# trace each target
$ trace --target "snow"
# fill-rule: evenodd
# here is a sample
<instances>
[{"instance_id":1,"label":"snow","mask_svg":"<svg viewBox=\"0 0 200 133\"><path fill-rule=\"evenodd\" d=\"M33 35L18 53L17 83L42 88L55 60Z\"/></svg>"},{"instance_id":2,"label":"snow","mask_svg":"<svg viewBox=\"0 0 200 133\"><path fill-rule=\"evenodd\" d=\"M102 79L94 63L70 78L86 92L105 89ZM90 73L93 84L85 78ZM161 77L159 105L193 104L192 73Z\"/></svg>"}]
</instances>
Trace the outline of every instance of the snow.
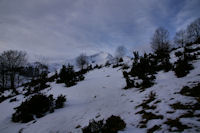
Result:
<instances>
[{"instance_id":1,"label":"snow","mask_svg":"<svg viewBox=\"0 0 200 133\"><path fill-rule=\"evenodd\" d=\"M48 95L53 93L54 98L61 94L66 95L67 101L65 104L64 108L58 109L53 113L50 113L43 117L38 119L34 123L33 121L24 124L11 122L11 117L14 112L13 108L18 106L21 102L25 100L23 96L21 95L16 96L18 101L9 103L10 98L0 104L0 133L12 133L19 132L20 128L25 133L54 133L58 132L61 133L72 132L79 133L83 127L87 126L91 119L99 120L104 119L104 120L112 115L118 115L126 122L127 126L124 131L119 131L125 133L133 133L131 132L144 133L149 128L164 123L169 118L174 119L185 112L181 110L177 110L171 114L165 112L174 111L169 105L180 101L183 103L188 103L194 101L193 98L184 96L177 94L183 86L192 85L194 81L200 81L200 61L193 61L194 68L188 75L182 78L177 78L173 71L165 72L161 71L156 74L156 84L142 92L137 88L132 88L128 90L122 90L126 84L122 72L119 68L104 67L101 69L96 69L87 73L84 80L80 82L76 85L68 88L63 84L57 84L54 82L50 83L50 87L42 91L44 93ZM142 120L141 115L135 113L143 109L140 107L135 109L135 107L143 102L148 96L150 92L156 92L156 100L148 104L153 105L157 99L162 101L158 103L157 102L155 110L144 110L149 111L158 115L163 115L164 119L158 119L150 120L147 124L147 128L138 128L138 123ZM92 56L91 59L93 59L99 63L105 63L105 59L112 58L107 54L102 52L96 56ZM200 125L200 123L194 119L185 119L185 118L180 121L187 124L189 122L195 125ZM167 132L168 126L163 124L162 128L159 132ZM195 130L189 129L183 132L196 132ZM125 58L126 63L130 62L130 58ZM172 60L175 61L175 56L171 54ZM75 128L80 124L82 128Z\"/></svg>"},{"instance_id":2,"label":"snow","mask_svg":"<svg viewBox=\"0 0 200 133\"><path fill-rule=\"evenodd\" d=\"M114 59L112 55L108 53L104 52L99 52L99 53L89 56L88 55L89 63L95 65L97 64L100 65L106 65L104 64L108 61L112 62Z\"/></svg>"}]
</instances>

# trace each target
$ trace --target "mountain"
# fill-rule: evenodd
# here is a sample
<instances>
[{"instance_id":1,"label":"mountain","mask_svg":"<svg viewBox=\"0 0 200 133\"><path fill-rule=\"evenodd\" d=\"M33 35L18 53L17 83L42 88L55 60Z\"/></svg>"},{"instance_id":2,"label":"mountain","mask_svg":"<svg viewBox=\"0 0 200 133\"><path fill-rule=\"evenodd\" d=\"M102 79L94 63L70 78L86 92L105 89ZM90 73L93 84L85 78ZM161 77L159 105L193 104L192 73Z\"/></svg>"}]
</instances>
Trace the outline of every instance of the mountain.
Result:
<instances>
[{"instance_id":1,"label":"mountain","mask_svg":"<svg viewBox=\"0 0 200 133\"><path fill-rule=\"evenodd\" d=\"M114 57L110 54L106 52L101 52L91 55L87 56L89 64L92 64L92 66L95 66L96 64L101 65L105 65L105 64L108 60L111 64L114 60ZM67 65L69 63L74 66L75 66L75 69L78 69L76 65L76 58L72 59L69 59L62 62L54 63L56 62L48 64L49 70L51 72L55 72L56 70L58 71L62 66L63 65Z\"/></svg>"},{"instance_id":2,"label":"mountain","mask_svg":"<svg viewBox=\"0 0 200 133\"><path fill-rule=\"evenodd\" d=\"M99 53L89 56L88 57L89 63L92 64L104 65L107 61L112 62L113 62L114 58L111 54L104 52L99 52Z\"/></svg>"},{"instance_id":3,"label":"mountain","mask_svg":"<svg viewBox=\"0 0 200 133\"><path fill-rule=\"evenodd\" d=\"M123 72L120 67L113 68L112 66L92 70L85 74L85 79L79 82L75 85L67 88L64 83L58 84L55 82L48 82L49 87L39 92L48 95L52 94L56 98L59 94L66 95L67 100L65 103L64 108L57 109L52 113L46 113L45 116L41 117L27 123L13 123L11 120L12 115L15 111L15 107L19 106L22 102L29 98L24 96L24 92L23 87L18 88L19 94L0 103L0 133L15 133L19 132L28 133L67 133L71 132L74 133L82 133L81 129L89 124L89 122L93 120L98 121L103 119L105 120L112 115L120 116L126 123L126 128L119 133L131 133L135 132L137 133L156 132L160 133L167 132L186 132L199 133L200 129L200 103L199 91L200 83L200 44L196 44L195 46L188 47L188 50L192 55L197 54L197 59L190 61L194 68L184 77L177 77L173 70L166 72L162 70L155 73L155 83L153 86L149 87L142 91L138 88L134 87L127 90L122 89L126 86L126 81L123 76ZM90 62L101 64L104 64L108 60L113 60L113 58L110 54L103 52L99 53L88 57ZM177 56L175 56L178 52L183 50L183 48L179 48L170 52L170 62L173 63L177 61ZM132 62L128 57L126 60L131 66ZM10 91L6 91L3 95L8 95ZM16 101L10 102L12 98L16 98Z\"/></svg>"}]
</instances>

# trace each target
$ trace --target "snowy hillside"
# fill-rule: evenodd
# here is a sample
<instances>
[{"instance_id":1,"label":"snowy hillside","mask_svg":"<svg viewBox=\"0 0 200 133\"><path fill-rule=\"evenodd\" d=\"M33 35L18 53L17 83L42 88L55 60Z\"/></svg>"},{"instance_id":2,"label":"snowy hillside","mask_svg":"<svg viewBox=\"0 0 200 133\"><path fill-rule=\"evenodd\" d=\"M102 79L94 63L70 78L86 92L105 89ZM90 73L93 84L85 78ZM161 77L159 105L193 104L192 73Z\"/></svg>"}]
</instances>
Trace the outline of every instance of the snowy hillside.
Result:
<instances>
[{"instance_id":1,"label":"snowy hillside","mask_svg":"<svg viewBox=\"0 0 200 133\"><path fill-rule=\"evenodd\" d=\"M196 98L187 96L180 94L181 89L185 86L193 87L200 82L200 57L198 54L198 59L191 62L193 63L194 69L190 71L190 73L184 77L180 78L176 77L173 71L166 72L160 71L155 75L156 79L153 86L142 91L137 88L132 88L127 90L121 89L125 87L126 83L120 67L115 68L109 67L104 67L100 69L94 69L85 74L85 79L74 86L66 88L65 84L58 84L55 82L49 82L50 87L43 90L41 92L48 95L52 94L56 97L61 94L66 96L67 100L65 104L64 108L58 109L53 113L48 113L43 117L27 123L12 123L11 118L15 107L19 106L26 98L23 94L23 88L17 88L22 94L15 96L18 100L14 102L10 102L11 98L0 103L0 133L18 133L16 132L24 133L77 133L82 132L81 128L87 126L91 119L95 119L96 121L108 118L112 115L120 116L125 121L127 125L124 131L119 131L125 133L139 133L152 132L156 131L161 133L165 133L176 130L187 133L190 132L195 133L200 132L200 115L199 104L197 104L197 109L193 108ZM100 52L102 53L90 56L90 59L93 63L104 64L106 60L113 60L112 56L106 53ZM177 60L174 54L176 53L172 50L170 62L173 62ZM187 115L192 112L192 116L184 117ZM130 61L127 57L125 61ZM181 49L177 49L176 51L181 51ZM200 47L199 43L196 47ZM185 107L187 105L190 107Z\"/></svg>"}]
</instances>

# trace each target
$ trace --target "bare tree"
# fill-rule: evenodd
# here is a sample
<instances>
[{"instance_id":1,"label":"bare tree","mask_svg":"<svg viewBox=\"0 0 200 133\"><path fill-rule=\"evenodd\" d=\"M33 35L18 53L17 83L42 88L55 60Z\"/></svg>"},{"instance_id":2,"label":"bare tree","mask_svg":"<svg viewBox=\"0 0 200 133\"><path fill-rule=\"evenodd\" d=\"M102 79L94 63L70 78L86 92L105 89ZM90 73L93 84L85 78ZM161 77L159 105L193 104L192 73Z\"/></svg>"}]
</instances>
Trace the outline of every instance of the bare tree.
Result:
<instances>
[{"instance_id":1,"label":"bare tree","mask_svg":"<svg viewBox=\"0 0 200 133\"><path fill-rule=\"evenodd\" d=\"M152 38L151 42L151 46L153 50L155 53L166 52L170 50L170 45L169 36L169 32L165 29L161 27L157 28Z\"/></svg>"},{"instance_id":2,"label":"bare tree","mask_svg":"<svg viewBox=\"0 0 200 133\"><path fill-rule=\"evenodd\" d=\"M200 40L200 18L198 18L194 21L189 25L188 24L187 31L188 38L190 42L194 42L198 40L199 38Z\"/></svg>"},{"instance_id":3,"label":"bare tree","mask_svg":"<svg viewBox=\"0 0 200 133\"><path fill-rule=\"evenodd\" d=\"M116 50L116 58L120 58L124 56L126 52L126 48L125 47L121 45L122 46L118 46Z\"/></svg>"},{"instance_id":4,"label":"bare tree","mask_svg":"<svg viewBox=\"0 0 200 133\"><path fill-rule=\"evenodd\" d=\"M80 54L76 59L76 63L79 68L81 68L82 71L84 68L84 66L88 66L88 59L86 55L84 54Z\"/></svg>"},{"instance_id":5,"label":"bare tree","mask_svg":"<svg viewBox=\"0 0 200 133\"><path fill-rule=\"evenodd\" d=\"M1 55L1 62L4 66L4 68L9 76L11 90L12 88L15 92L16 91L15 88L15 80L17 72L19 72L19 69L25 65L27 61L26 54L27 56L26 52L13 50L7 50L9 51L4 51Z\"/></svg>"},{"instance_id":6,"label":"bare tree","mask_svg":"<svg viewBox=\"0 0 200 133\"><path fill-rule=\"evenodd\" d=\"M6 86L6 71L5 66L3 62L1 55L0 57L0 88L4 89Z\"/></svg>"},{"instance_id":7,"label":"bare tree","mask_svg":"<svg viewBox=\"0 0 200 133\"><path fill-rule=\"evenodd\" d=\"M179 46L184 47L184 46L187 42L187 34L186 30L178 30L180 31L176 32L174 39L174 43Z\"/></svg>"}]
</instances>

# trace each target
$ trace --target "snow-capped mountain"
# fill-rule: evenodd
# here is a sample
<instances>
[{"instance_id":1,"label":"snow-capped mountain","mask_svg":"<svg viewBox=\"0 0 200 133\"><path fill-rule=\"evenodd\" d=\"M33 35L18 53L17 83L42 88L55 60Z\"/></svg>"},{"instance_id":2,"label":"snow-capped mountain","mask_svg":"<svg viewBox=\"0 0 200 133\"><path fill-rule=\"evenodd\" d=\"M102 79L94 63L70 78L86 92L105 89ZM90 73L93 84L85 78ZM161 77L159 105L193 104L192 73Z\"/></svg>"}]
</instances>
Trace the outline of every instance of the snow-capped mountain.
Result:
<instances>
[{"instance_id":1,"label":"snow-capped mountain","mask_svg":"<svg viewBox=\"0 0 200 133\"><path fill-rule=\"evenodd\" d=\"M93 64L104 65L107 61L112 62L113 62L114 58L112 55L106 52L99 52L99 53L89 56L88 57L89 63Z\"/></svg>"},{"instance_id":2,"label":"snow-capped mountain","mask_svg":"<svg viewBox=\"0 0 200 133\"><path fill-rule=\"evenodd\" d=\"M111 64L114 60L114 57L110 54L106 52L101 52L91 55L87 56L87 58L90 65L91 63L94 67L97 63L97 65L105 65L105 64L108 60ZM69 59L62 62L54 63L56 62L48 64L49 70L51 72L55 72L55 71L60 69L62 66L63 65L71 64L71 65L75 66L76 69L78 69L76 65L76 58L72 59Z\"/></svg>"}]
</instances>

